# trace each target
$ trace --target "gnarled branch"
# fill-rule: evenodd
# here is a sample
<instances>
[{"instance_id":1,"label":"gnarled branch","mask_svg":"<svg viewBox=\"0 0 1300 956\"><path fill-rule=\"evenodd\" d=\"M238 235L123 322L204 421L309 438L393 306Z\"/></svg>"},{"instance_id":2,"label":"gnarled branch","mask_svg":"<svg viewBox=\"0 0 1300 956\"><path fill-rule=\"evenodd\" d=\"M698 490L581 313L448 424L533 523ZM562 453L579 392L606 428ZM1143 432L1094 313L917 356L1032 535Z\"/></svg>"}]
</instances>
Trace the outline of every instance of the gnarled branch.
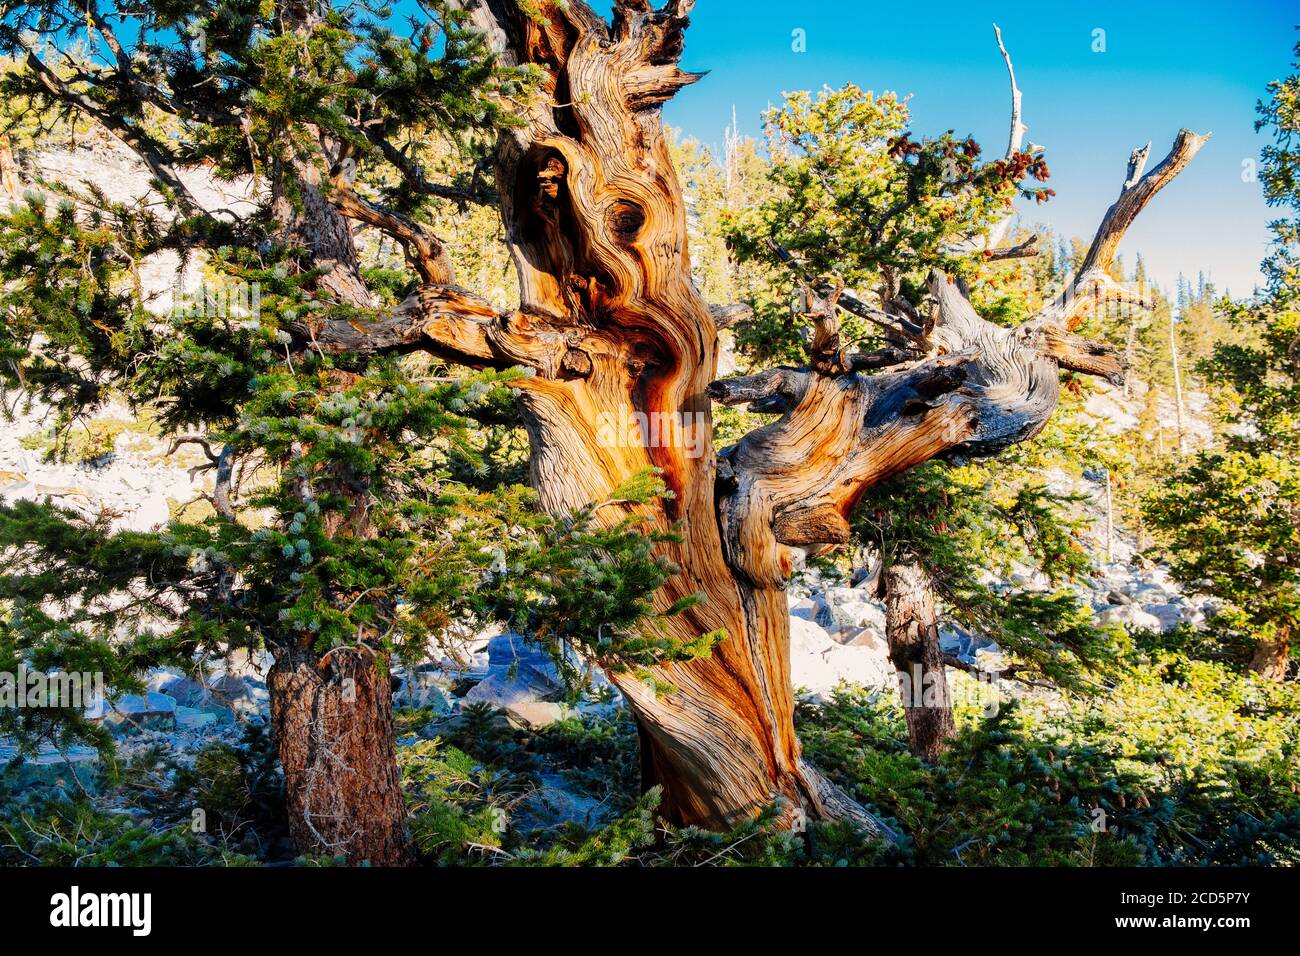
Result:
<instances>
[{"instance_id":1,"label":"gnarled branch","mask_svg":"<svg viewBox=\"0 0 1300 956\"><path fill-rule=\"evenodd\" d=\"M1004 239L1015 212L1009 213L992 225L985 236L969 237L949 247L947 251L952 254L983 252L987 259L995 260L1038 255L1036 237L1011 249L1001 250L993 249ZM1008 142L1004 155L1005 160L1011 160L1022 148L1027 127L1022 120L1022 92L1018 86L1011 57L1004 44L1000 28L994 23L993 28L997 44L1007 68L1011 93L1011 106ZM1038 149L1031 145L1031 151Z\"/></svg>"},{"instance_id":2,"label":"gnarled branch","mask_svg":"<svg viewBox=\"0 0 1300 956\"><path fill-rule=\"evenodd\" d=\"M327 195L330 202L343 216L378 229L401 243L408 262L426 284L437 286L450 285L454 279L452 264L441 241L420 224L403 214L367 200L358 195L348 177L337 173L331 180L331 188Z\"/></svg>"},{"instance_id":3,"label":"gnarled branch","mask_svg":"<svg viewBox=\"0 0 1300 956\"><path fill-rule=\"evenodd\" d=\"M1012 246L984 251L986 261L1001 261L1020 258L1031 258L1036 256L1040 253L1039 240L1038 234L1033 234L1022 242Z\"/></svg>"},{"instance_id":4,"label":"gnarled branch","mask_svg":"<svg viewBox=\"0 0 1300 956\"><path fill-rule=\"evenodd\" d=\"M1149 155L1150 143L1133 151L1129 158L1125 180L1118 197L1105 214L1077 275L1060 296L1037 314L1034 320L1040 323L1053 323L1070 330L1078 327L1089 308L1100 302L1113 301L1148 308L1154 303L1150 297L1121 286L1107 272L1126 230L1154 196L1180 173L1208 140L1212 134L1199 135L1183 128L1178 134L1170 151L1161 163L1143 175L1142 171Z\"/></svg>"},{"instance_id":5,"label":"gnarled branch","mask_svg":"<svg viewBox=\"0 0 1300 956\"><path fill-rule=\"evenodd\" d=\"M780 369L713 384L709 396L730 405L748 400L753 408L782 412L782 419L753 431L725 453L730 495L722 501L722 517L731 563L761 586L779 586L795 564L791 549L841 542L845 520L862 491L884 478L931 458L992 455L1041 431L1056 406L1061 367L1122 383L1124 363L1113 347L1074 335L1065 319L1074 313L1051 306L1020 328L1007 329L980 317L959 283L935 269L927 279L933 321L916 335L917 350L897 349L856 360L840 352L833 303L846 297L840 286L805 309L815 321L810 369ZM1145 150L1134 151L1121 195L1106 215L1086 259L1084 272L1072 286L1077 296L1122 295L1137 299L1102 278L1122 234L1148 201L1184 167L1207 138L1183 130L1166 160L1144 176ZM857 370L911 358L916 359L904 370L872 376Z\"/></svg>"},{"instance_id":6,"label":"gnarled branch","mask_svg":"<svg viewBox=\"0 0 1300 956\"><path fill-rule=\"evenodd\" d=\"M710 398L722 405L731 406L749 403L751 411L784 411L799 400L807 386L808 373L800 370L783 367L763 371L752 375L715 381L708 386L707 393Z\"/></svg>"},{"instance_id":7,"label":"gnarled branch","mask_svg":"<svg viewBox=\"0 0 1300 956\"><path fill-rule=\"evenodd\" d=\"M352 319L331 319L316 328L300 322L294 329L302 343L326 352L366 354L424 352L474 368L530 368L545 378L582 378L593 371L585 331L556 329L546 321L521 312L499 312L484 300L457 286L422 286L387 315L370 322Z\"/></svg>"},{"instance_id":8,"label":"gnarled branch","mask_svg":"<svg viewBox=\"0 0 1300 956\"><path fill-rule=\"evenodd\" d=\"M154 139L121 116L110 111L88 96L79 92L66 83L33 52L29 50L25 61L28 68L51 98L67 105L94 119L134 152L145 164L158 182L165 186L182 215L191 216L205 213L203 208L178 175L169 157Z\"/></svg>"}]
</instances>

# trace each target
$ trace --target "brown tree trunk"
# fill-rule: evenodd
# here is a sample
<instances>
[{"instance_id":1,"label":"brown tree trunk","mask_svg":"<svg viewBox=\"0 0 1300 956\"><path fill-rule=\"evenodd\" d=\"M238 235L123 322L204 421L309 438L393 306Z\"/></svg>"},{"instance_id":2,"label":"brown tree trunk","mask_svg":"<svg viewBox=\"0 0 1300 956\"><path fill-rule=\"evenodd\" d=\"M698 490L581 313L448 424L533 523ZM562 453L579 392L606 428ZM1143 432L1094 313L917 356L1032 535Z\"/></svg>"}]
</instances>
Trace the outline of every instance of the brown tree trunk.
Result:
<instances>
[{"instance_id":1,"label":"brown tree trunk","mask_svg":"<svg viewBox=\"0 0 1300 956\"><path fill-rule=\"evenodd\" d=\"M406 813L396 766L390 676L382 658L366 647L338 648L322 658L315 654L286 650L279 652L268 676L273 728L285 777L290 833L300 854L344 856L350 864L397 866L412 863L412 851L406 831Z\"/></svg>"},{"instance_id":2,"label":"brown tree trunk","mask_svg":"<svg viewBox=\"0 0 1300 956\"><path fill-rule=\"evenodd\" d=\"M1171 308L1169 319L1169 339L1172 369L1178 441L1178 448L1180 453L1185 453L1187 449L1185 426L1185 409L1181 378L1180 359L1176 328L1176 318Z\"/></svg>"},{"instance_id":3,"label":"brown tree trunk","mask_svg":"<svg viewBox=\"0 0 1300 956\"><path fill-rule=\"evenodd\" d=\"M935 613L933 588L928 574L917 560L890 564L886 574L886 628L890 659L896 670L908 730L909 748L912 754L932 763L946 750L956 731Z\"/></svg>"},{"instance_id":4,"label":"brown tree trunk","mask_svg":"<svg viewBox=\"0 0 1300 956\"><path fill-rule=\"evenodd\" d=\"M20 180L17 166L12 151L10 138L6 135L0 135L0 194L10 199L16 199L20 192Z\"/></svg>"},{"instance_id":5,"label":"brown tree trunk","mask_svg":"<svg viewBox=\"0 0 1300 956\"><path fill-rule=\"evenodd\" d=\"M1280 683L1285 680L1289 669L1290 657L1290 626L1281 626L1272 639L1257 641L1249 667L1251 671L1267 680Z\"/></svg>"}]
</instances>

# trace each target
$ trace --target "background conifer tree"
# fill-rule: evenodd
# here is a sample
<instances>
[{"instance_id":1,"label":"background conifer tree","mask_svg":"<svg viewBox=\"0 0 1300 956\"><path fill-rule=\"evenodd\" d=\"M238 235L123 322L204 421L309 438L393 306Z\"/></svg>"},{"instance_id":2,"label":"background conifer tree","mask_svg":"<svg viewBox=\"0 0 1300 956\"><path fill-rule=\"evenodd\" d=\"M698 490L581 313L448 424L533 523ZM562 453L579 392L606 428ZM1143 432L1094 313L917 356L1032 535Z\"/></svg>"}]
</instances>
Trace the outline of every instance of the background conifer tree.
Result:
<instances>
[{"instance_id":1,"label":"background conifer tree","mask_svg":"<svg viewBox=\"0 0 1300 956\"><path fill-rule=\"evenodd\" d=\"M1300 467L1300 313L1296 308L1300 286L1295 266L1300 195L1296 173L1300 160L1292 141L1300 127L1300 76L1294 75L1269 85L1270 100L1260 103L1258 128L1272 130L1276 141L1264 149L1262 170L1267 201L1288 213L1273 223L1273 251L1264 264L1269 286L1251 302L1218 304L1234 333L1199 364L1198 372L1217 396L1222 432L1216 446L1200 451L1167 474L1164 487L1153 490L1147 502L1148 520L1163 533L1166 556L1178 578L1226 601L1218 625L1247 638L1254 645L1249 668L1271 681L1286 679L1300 616ZM1188 309L1208 309L1208 305L1193 299Z\"/></svg>"}]
</instances>

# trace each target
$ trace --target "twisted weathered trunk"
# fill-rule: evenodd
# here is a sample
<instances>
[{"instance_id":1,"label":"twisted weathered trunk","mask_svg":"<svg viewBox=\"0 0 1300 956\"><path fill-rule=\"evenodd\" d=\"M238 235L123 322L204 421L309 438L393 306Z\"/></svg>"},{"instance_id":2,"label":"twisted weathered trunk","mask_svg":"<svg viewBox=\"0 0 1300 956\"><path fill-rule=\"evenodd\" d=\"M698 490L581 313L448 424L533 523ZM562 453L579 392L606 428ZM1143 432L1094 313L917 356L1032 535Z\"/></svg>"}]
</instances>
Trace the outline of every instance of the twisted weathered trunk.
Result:
<instances>
[{"instance_id":1,"label":"twisted weathered trunk","mask_svg":"<svg viewBox=\"0 0 1300 956\"><path fill-rule=\"evenodd\" d=\"M648 467L658 468L673 495L653 504L608 506L597 514L613 523L635 507L660 529L677 528L682 541L663 546L679 569L656 598L661 608L694 593L706 599L667 623L683 641L721 628L728 636L707 659L656 668L653 688L626 673L612 672L642 730L644 772L664 787L664 813L679 822L722 828L783 797L787 823L799 817L849 817L879 835L887 831L803 762L793 725L786 581L802 559L848 541L847 514L867 487L922 461L947 454L990 454L1038 432L1055 407L1061 367L1117 378L1122 368L1112 353L1070 332L1086 302L1120 293L1089 271L1038 319L1019 329L1001 329L981 320L954 282L936 272L929 281L940 319L930 328L845 295L846 306L893 327L899 346L866 356L839 350L834 297L810 309L818 327L812 364L716 383L717 321L692 282L681 193L659 116L661 104L696 77L677 68L691 0L672 0L656 11L647 0L619 0L608 23L581 2L481 0L468 8L506 62L538 67L544 88L498 146L495 182L522 295L519 309L501 315L440 275L441 245L420 226L369 204L342 185L335 200L345 214L383 229L403 243L426 284L387 319L367 328L336 322L316 332L316 343L328 349L423 349L474 367L524 365L537 373L519 385L532 447L531 476L545 507L562 512L607 499L622 482ZM1185 133L1170 160L1141 180L1135 170L1099 233L1089 267L1104 266L1132 217L1201 143ZM720 453L712 445L711 401L748 404L781 417ZM902 364L903 369L870 376L866 370Z\"/></svg>"},{"instance_id":2,"label":"twisted weathered trunk","mask_svg":"<svg viewBox=\"0 0 1300 956\"><path fill-rule=\"evenodd\" d=\"M932 582L924 567L916 559L891 564L886 573L886 629L890 659L896 671L908 731L909 749L914 756L933 762L945 751L956 731L943 656L940 648Z\"/></svg>"}]
</instances>

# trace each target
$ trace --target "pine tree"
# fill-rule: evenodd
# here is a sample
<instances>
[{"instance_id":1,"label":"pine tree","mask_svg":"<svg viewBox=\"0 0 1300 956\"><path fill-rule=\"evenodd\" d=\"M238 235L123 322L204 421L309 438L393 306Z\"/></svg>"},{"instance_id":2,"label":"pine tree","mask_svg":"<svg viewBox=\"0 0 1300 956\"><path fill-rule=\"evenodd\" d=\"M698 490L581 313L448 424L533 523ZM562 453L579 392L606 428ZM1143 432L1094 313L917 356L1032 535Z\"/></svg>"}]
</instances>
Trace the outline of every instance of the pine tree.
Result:
<instances>
[{"instance_id":1,"label":"pine tree","mask_svg":"<svg viewBox=\"0 0 1300 956\"><path fill-rule=\"evenodd\" d=\"M394 34L377 10L246 4L141 5L111 15L90 7L52 3L21 7L0 37L22 64L3 77L9 100L102 126L133 150L151 173L154 202L120 203L52 184L0 219L0 359L5 403L40 401L56 411L58 436L113 397L151 414L174 444L201 447L213 480L208 517L178 517L156 533L112 532L109 516L87 521L46 502L0 508L0 668L100 672L115 694L136 690L146 669L269 650L271 717L287 787L291 832L300 851L386 865L412 860L394 753L389 667L439 657L464 630L503 620L543 643L565 669L571 647L617 671L706 655L713 637L677 642L657 623L692 602L656 609L647 602L675 569L655 550L672 536L633 517L603 522L598 501L574 514L549 516L517 481L521 454L501 453L501 434L523 432L516 404L523 371L476 372L395 350L359 352L329 329L383 328L420 276L434 274L454 297L448 252L427 228L447 207L491 201L474 176L484 137L513 122L500 99L525 93L526 72L499 66L460 13L436 3L410 38ZM203 260L210 284L167 314L156 314L134 278L137 262L165 250ZM271 187L258 214L237 220L203 208L181 173L210 164L220 177L257 176ZM76 709L53 707L0 713L0 728L34 748L41 740L111 742ZM367 266L340 211L396 235L407 260L399 271L376 250ZM75 74L58 73L38 51L89 30L100 53ZM648 471L612 492L621 501L641 502L667 491ZM438 156L463 168L448 182L425 178ZM152 40L175 30L203 37L201 47ZM436 135L437 151L415 145Z\"/></svg>"},{"instance_id":2,"label":"pine tree","mask_svg":"<svg viewBox=\"0 0 1300 956\"><path fill-rule=\"evenodd\" d=\"M1300 128L1296 104L1300 74L1270 85L1271 101L1260 104L1260 127L1273 130L1276 142L1263 150L1265 198L1294 214L1273 223L1274 245L1264 267L1270 282L1265 294L1250 301L1219 307L1235 328L1237 341L1223 341L1199 367L1199 373L1218 395L1223 431L1218 446L1201 452L1167 477L1168 486L1150 495L1148 519L1166 535L1170 563L1177 577L1223 599L1228 605L1217 621L1225 629L1246 635L1255 644L1250 668L1269 680L1280 681L1288 675L1291 648L1300 622L1300 570L1294 562L1300 551L1300 426L1300 313L1295 310L1297 294L1295 213L1300 207L1295 171L1300 162L1291 141Z\"/></svg>"}]
</instances>

